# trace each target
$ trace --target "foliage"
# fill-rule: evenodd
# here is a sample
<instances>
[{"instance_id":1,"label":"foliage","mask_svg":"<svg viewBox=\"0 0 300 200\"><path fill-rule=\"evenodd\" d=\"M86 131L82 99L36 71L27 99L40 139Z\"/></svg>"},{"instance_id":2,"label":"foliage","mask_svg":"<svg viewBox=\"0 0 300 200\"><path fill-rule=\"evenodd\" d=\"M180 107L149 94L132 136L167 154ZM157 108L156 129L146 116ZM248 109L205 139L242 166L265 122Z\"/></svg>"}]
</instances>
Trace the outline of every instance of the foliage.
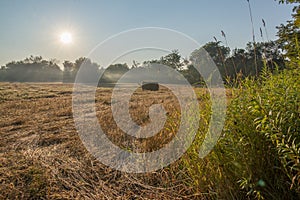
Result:
<instances>
[{"instance_id":1,"label":"foliage","mask_svg":"<svg viewBox=\"0 0 300 200\"><path fill-rule=\"evenodd\" d=\"M258 68L258 71L260 74L266 65L269 70L273 71L279 66L280 71L285 68L284 58L282 54L282 49L280 45L275 41L255 43L255 51L254 48L254 43L250 42L247 45L245 49L234 49L231 56L230 53L230 49L222 45L220 41L215 42L210 42L206 44L202 47L208 52L218 68L224 80L228 83L240 78L243 77L243 78L256 75L255 62L255 54ZM188 70L186 77L190 80L194 81L201 82L201 78L199 79L193 78L198 75L195 70L193 70L194 66L188 66ZM196 54L200 50L195 50L191 55L191 61Z\"/></svg>"},{"instance_id":2,"label":"foliage","mask_svg":"<svg viewBox=\"0 0 300 200\"><path fill-rule=\"evenodd\" d=\"M220 45L220 41L216 42L210 42L206 44L201 48L203 48L207 51L217 66L219 68L220 72L224 77L229 75L230 72L229 71L225 63L228 56L229 56L230 50L228 47L224 47L223 45ZM196 52L193 52L191 56L192 58L194 53Z\"/></svg>"},{"instance_id":3,"label":"foliage","mask_svg":"<svg viewBox=\"0 0 300 200\"><path fill-rule=\"evenodd\" d=\"M28 58L23 59L25 60L19 61L13 61L7 64L0 71L0 75L1 81L8 81L31 82L54 82L61 81L61 77L62 75L61 71L59 67L55 62L55 60L51 60L49 61L45 60L40 56L31 56Z\"/></svg>"},{"instance_id":4,"label":"foliage","mask_svg":"<svg viewBox=\"0 0 300 200\"><path fill-rule=\"evenodd\" d=\"M282 195L289 199L295 199L300 197L300 137L298 133L300 132L300 93L299 70L293 70L291 71L284 71L278 75L273 75L269 72L265 71L261 82L249 79L244 81L238 90L235 91L236 97L230 103L226 127L224 135L215 151L219 156L218 162L223 166L224 178L228 178L239 184L239 195L243 195L243 193L251 198L264 199L281 199Z\"/></svg>"},{"instance_id":5,"label":"foliage","mask_svg":"<svg viewBox=\"0 0 300 200\"><path fill-rule=\"evenodd\" d=\"M113 64L105 69L100 67L97 63L91 61L89 58L81 57L72 62L67 60L62 63L63 67L63 72L57 64L58 61L53 59L49 61L45 60L40 56L32 56L21 61L13 61L0 68L0 81L38 82L62 82L74 82L78 71L82 65L86 66L84 72L85 80L89 80L88 76L99 76L99 74L103 74L99 82L108 83L116 83L120 77L129 70L128 64ZM235 80L238 78L252 76L256 75L255 60L254 58L256 54L258 67L258 71L261 72L266 63L269 69L274 70L277 66L281 66L281 69L285 68L284 61L281 48L282 44L274 41L262 43L256 43L256 48L255 52L253 43L248 43L246 49L234 49L232 55L230 49L231 48L223 46L219 40L215 42L209 42L202 47L208 52L218 68L224 80ZM203 86L204 84L201 76L191 63L191 59L197 54L198 48L190 56L189 60L184 58L180 55L178 50L174 50L170 53L157 60L144 61L142 65L139 64L134 61L133 68L138 68L142 72L144 68L150 66L154 63L166 65L180 72L191 84ZM91 77L90 80L95 80L99 77Z\"/></svg>"},{"instance_id":6,"label":"foliage","mask_svg":"<svg viewBox=\"0 0 300 200\"><path fill-rule=\"evenodd\" d=\"M289 67L294 68L298 66L299 66L300 54L299 42L300 38L300 5L295 6L293 10L295 13L291 16L293 16L293 20L288 20L286 25L282 24L281 25L277 27L278 31L279 40L277 42L282 46L285 53L285 57L289 62ZM281 0L278 2L283 3L297 3L299 4L300 2L299 0Z\"/></svg>"},{"instance_id":7,"label":"foliage","mask_svg":"<svg viewBox=\"0 0 300 200\"><path fill-rule=\"evenodd\" d=\"M225 127L217 145L211 153L203 159L198 158L198 150L206 130L210 114L210 105L205 103L209 97L201 96L201 102L208 107L201 110L201 126L197 137L194 144L183 158L183 168L187 170L187 174L193 181L188 183L194 188L194 192L206 195L210 199L283 199L299 199L300 195L300 109L300 84L299 79L300 73L300 69L271 72L264 68L261 79L247 78L241 83L238 88L231 89L232 100L229 104Z\"/></svg>"},{"instance_id":8,"label":"foliage","mask_svg":"<svg viewBox=\"0 0 300 200\"><path fill-rule=\"evenodd\" d=\"M122 76L124 74L128 71L129 71L129 69L126 63L122 64L114 64L109 66L106 70L102 69L103 70L104 70L103 74L100 80L101 83L116 83Z\"/></svg>"},{"instance_id":9,"label":"foliage","mask_svg":"<svg viewBox=\"0 0 300 200\"><path fill-rule=\"evenodd\" d=\"M74 63L73 63L69 61L64 61L63 65L64 67L63 78L63 82L74 82L76 77L76 75L81 66L84 65L85 67L83 72L82 70L83 76L83 78L85 82L89 80L93 80L95 79L99 72L99 67L100 67L97 63L93 63L90 59L83 57L79 57L81 58L76 59Z\"/></svg>"},{"instance_id":10,"label":"foliage","mask_svg":"<svg viewBox=\"0 0 300 200\"><path fill-rule=\"evenodd\" d=\"M181 70L182 75L186 78L188 82L196 86L196 85L199 86L205 86L205 83L203 79L199 73L194 67L194 66L190 64L191 65L188 65L186 69Z\"/></svg>"},{"instance_id":11,"label":"foliage","mask_svg":"<svg viewBox=\"0 0 300 200\"><path fill-rule=\"evenodd\" d=\"M276 28L278 28L278 37L279 35L278 44L279 42L282 46L285 53L285 57L290 61L289 63L290 67L294 68L297 66L299 66L300 52L299 42L300 38L300 31L299 26L297 26L292 22L294 21L287 21L289 22L285 25L282 24Z\"/></svg>"},{"instance_id":12,"label":"foliage","mask_svg":"<svg viewBox=\"0 0 300 200\"><path fill-rule=\"evenodd\" d=\"M180 55L178 50L173 50L172 53L169 54L165 56L161 57L161 58L159 62L161 64L167 65L168 66L174 69L179 70L180 70L183 65L183 63L181 61L181 55Z\"/></svg>"}]
</instances>

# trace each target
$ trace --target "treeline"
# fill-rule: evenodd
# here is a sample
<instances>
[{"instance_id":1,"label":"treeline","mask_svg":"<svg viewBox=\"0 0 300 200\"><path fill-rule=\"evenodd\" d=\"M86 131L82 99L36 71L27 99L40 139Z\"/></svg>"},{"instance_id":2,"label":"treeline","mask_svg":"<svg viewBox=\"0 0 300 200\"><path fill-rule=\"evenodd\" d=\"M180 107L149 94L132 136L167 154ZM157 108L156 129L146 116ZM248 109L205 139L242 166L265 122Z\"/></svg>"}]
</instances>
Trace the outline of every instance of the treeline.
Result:
<instances>
[{"instance_id":1,"label":"treeline","mask_svg":"<svg viewBox=\"0 0 300 200\"><path fill-rule=\"evenodd\" d=\"M45 60L40 56L29 56L31 57L25 59L21 61L13 61L8 63L4 66L1 67L0 72L0 81L15 82L58 82L62 80L62 72L60 68L55 62L55 60L51 60L49 61Z\"/></svg>"},{"instance_id":2,"label":"treeline","mask_svg":"<svg viewBox=\"0 0 300 200\"><path fill-rule=\"evenodd\" d=\"M200 49L196 49L188 58L183 58L177 50L171 51L173 52L156 60L146 61L142 63L133 62L134 64L130 67L126 64L116 64L108 66L106 69L87 58L82 57L77 59L73 62L69 61L64 61L61 68L58 66L57 61L53 59L48 61L39 56L31 56L21 61L12 61L1 67L0 72L0 81L9 82L66 82L70 83L74 82L78 71L83 63L88 66L88 74L98 75L103 74L100 80L101 83L116 83L121 76L132 68L138 68L141 73L147 73L146 70L153 63L164 64L178 71L192 84L199 85L204 84L200 75L194 67L191 61ZM246 49L235 49L231 51L229 47L224 46L220 41L215 40L204 45L203 48L209 53L219 70L224 80L234 80L238 78L243 78L251 76L259 76L264 67L266 67L271 70L285 68L285 61L281 45L277 42L273 41L261 43L248 43Z\"/></svg>"}]
</instances>

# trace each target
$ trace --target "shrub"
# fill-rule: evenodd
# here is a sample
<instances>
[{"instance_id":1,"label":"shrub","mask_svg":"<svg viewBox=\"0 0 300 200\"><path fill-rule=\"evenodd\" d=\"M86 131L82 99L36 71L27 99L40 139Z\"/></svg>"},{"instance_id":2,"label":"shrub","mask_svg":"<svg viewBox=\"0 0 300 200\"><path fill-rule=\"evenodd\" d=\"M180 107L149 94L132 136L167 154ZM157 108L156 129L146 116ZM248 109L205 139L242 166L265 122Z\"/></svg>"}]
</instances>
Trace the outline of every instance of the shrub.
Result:
<instances>
[{"instance_id":1,"label":"shrub","mask_svg":"<svg viewBox=\"0 0 300 200\"><path fill-rule=\"evenodd\" d=\"M300 110L300 85L299 76L300 70L284 71L276 75L272 75L266 71L260 80L249 79L244 81L238 88L231 90L233 97L228 107L226 123L222 136L212 152L207 157L202 160L197 157L197 145L191 147L187 157L183 158L184 164L188 175L193 181L193 185L195 192L206 194L208 198L225 199L244 199L247 197L251 199L295 199L299 199L300 195ZM200 142L202 137L197 137Z\"/></svg>"},{"instance_id":2,"label":"shrub","mask_svg":"<svg viewBox=\"0 0 300 200\"><path fill-rule=\"evenodd\" d=\"M225 133L225 137L221 140L218 148L222 151L227 152L221 160L232 160L229 162L225 162L225 172L238 182L241 190L246 192L246 195L260 199L281 199L283 194L290 199L296 198L300 193L300 112L299 108L300 102L300 91L299 70L293 70L289 71L284 71L276 76L269 73L265 73L261 81L253 80L246 80L237 92L237 97L233 99L229 108L228 118Z\"/></svg>"}]
</instances>

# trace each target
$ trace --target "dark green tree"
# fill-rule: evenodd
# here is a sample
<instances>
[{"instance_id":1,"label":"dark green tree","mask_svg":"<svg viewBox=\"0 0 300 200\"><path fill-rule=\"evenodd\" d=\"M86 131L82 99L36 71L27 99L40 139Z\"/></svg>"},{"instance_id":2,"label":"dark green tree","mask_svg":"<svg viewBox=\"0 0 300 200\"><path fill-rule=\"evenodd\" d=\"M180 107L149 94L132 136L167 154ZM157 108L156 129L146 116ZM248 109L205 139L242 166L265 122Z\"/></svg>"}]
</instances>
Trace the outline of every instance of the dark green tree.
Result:
<instances>
[{"instance_id":1,"label":"dark green tree","mask_svg":"<svg viewBox=\"0 0 300 200\"><path fill-rule=\"evenodd\" d=\"M6 64L3 70L5 70L4 81L15 82L60 82L62 78L62 71L61 71L59 66L54 62L50 60L50 61L44 59L40 56L30 56L30 57L23 59L25 60L17 61L13 61L9 63Z\"/></svg>"},{"instance_id":2,"label":"dark green tree","mask_svg":"<svg viewBox=\"0 0 300 200\"><path fill-rule=\"evenodd\" d=\"M218 68L221 74L224 79L232 73L233 75L234 73L234 69L228 69L225 62L230 53L230 49L229 48L222 45L220 41L215 41L217 42L209 42L203 46L201 47L204 48L206 50L211 57ZM200 50L195 50L191 55L190 60L193 60L195 55L199 55L196 52Z\"/></svg>"},{"instance_id":3,"label":"dark green tree","mask_svg":"<svg viewBox=\"0 0 300 200\"><path fill-rule=\"evenodd\" d=\"M204 82L202 77L199 73L195 68L192 64L188 65L186 69L183 69L180 71L185 78L186 78L189 83L196 86L196 85L199 86L205 86L205 82Z\"/></svg>"},{"instance_id":4,"label":"dark green tree","mask_svg":"<svg viewBox=\"0 0 300 200\"><path fill-rule=\"evenodd\" d=\"M293 20L291 20L287 21L287 24L281 24L281 25L277 27L278 31L278 34L279 38L278 43L280 43L285 53L285 57L289 62L289 67L294 68L299 67L300 65L300 49L299 45L300 35L300 0L279 0L279 3L295 4L293 11L294 13L292 14L293 18Z\"/></svg>"},{"instance_id":5,"label":"dark green tree","mask_svg":"<svg viewBox=\"0 0 300 200\"><path fill-rule=\"evenodd\" d=\"M105 70L100 80L100 83L116 83L122 76L124 74L128 71L129 71L129 68L127 64L126 63L122 64L118 63L119 64L115 64L111 65L105 69Z\"/></svg>"},{"instance_id":6,"label":"dark green tree","mask_svg":"<svg viewBox=\"0 0 300 200\"><path fill-rule=\"evenodd\" d=\"M96 63L92 62L89 58L81 57L77 59L73 63L69 61L64 61L63 63L64 69L63 82L74 82L78 71L81 68L79 67L83 67L83 71L82 69L81 74L82 72L81 76L82 80L78 80L78 81L83 82L92 82L96 80L98 75L99 75L99 70L100 66Z\"/></svg>"},{"instance_id":7,"label":"dark green tree","mask_svg":"<svg viewBox=\"0 0 300 200\"><path fill-rule=\"evenodd\" d=\"M174 69L179 70L180 70L183 65L183 63L181 61L181 55L180 55L178 50L173 50L172 53L169 54L165 56L161 57L161 58L159 62L161 64L167 65L168 66Z\"/></svg>"}]
</instances>

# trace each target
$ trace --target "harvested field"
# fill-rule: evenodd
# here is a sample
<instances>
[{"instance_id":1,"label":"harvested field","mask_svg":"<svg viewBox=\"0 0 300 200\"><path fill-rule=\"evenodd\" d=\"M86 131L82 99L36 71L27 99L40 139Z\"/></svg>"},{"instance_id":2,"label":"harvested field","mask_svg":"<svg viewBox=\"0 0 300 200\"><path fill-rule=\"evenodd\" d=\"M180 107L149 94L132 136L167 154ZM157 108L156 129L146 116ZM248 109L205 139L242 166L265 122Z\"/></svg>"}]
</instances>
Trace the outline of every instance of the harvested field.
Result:
<instances>
[{"instance_id":1,"label":"harvested field","mask_svg":"<svg viewBox=\"0 0 300 200\"><path fill-rule=\"evenodd\" d=\"M88 199L185 199L196 198L198 194L189 186L191 181L181 166L180 160L165 168L152 173L140 174L129 174L113 170L97 161L84 147L75 129L72 112L72 84L0 83L0 199ZM152 151L161 147L172 139L177 130L180 115L178 102L175 97L167 88L162 88L158 92L150 91L143 91L140 87L133 95L130 104L130 114L136 123L142 125L149 123L148 108L154 104L163 104L167 113L168 119L163 130L150 139L137 139L122 132L114 122L111 109L111 88L98 88L96 95L96 110L100 125L111 141L121 147L135 151ZM196 92L199 98L206 98L206 91L198 88Z\"/></svg>"}]
</instances>

